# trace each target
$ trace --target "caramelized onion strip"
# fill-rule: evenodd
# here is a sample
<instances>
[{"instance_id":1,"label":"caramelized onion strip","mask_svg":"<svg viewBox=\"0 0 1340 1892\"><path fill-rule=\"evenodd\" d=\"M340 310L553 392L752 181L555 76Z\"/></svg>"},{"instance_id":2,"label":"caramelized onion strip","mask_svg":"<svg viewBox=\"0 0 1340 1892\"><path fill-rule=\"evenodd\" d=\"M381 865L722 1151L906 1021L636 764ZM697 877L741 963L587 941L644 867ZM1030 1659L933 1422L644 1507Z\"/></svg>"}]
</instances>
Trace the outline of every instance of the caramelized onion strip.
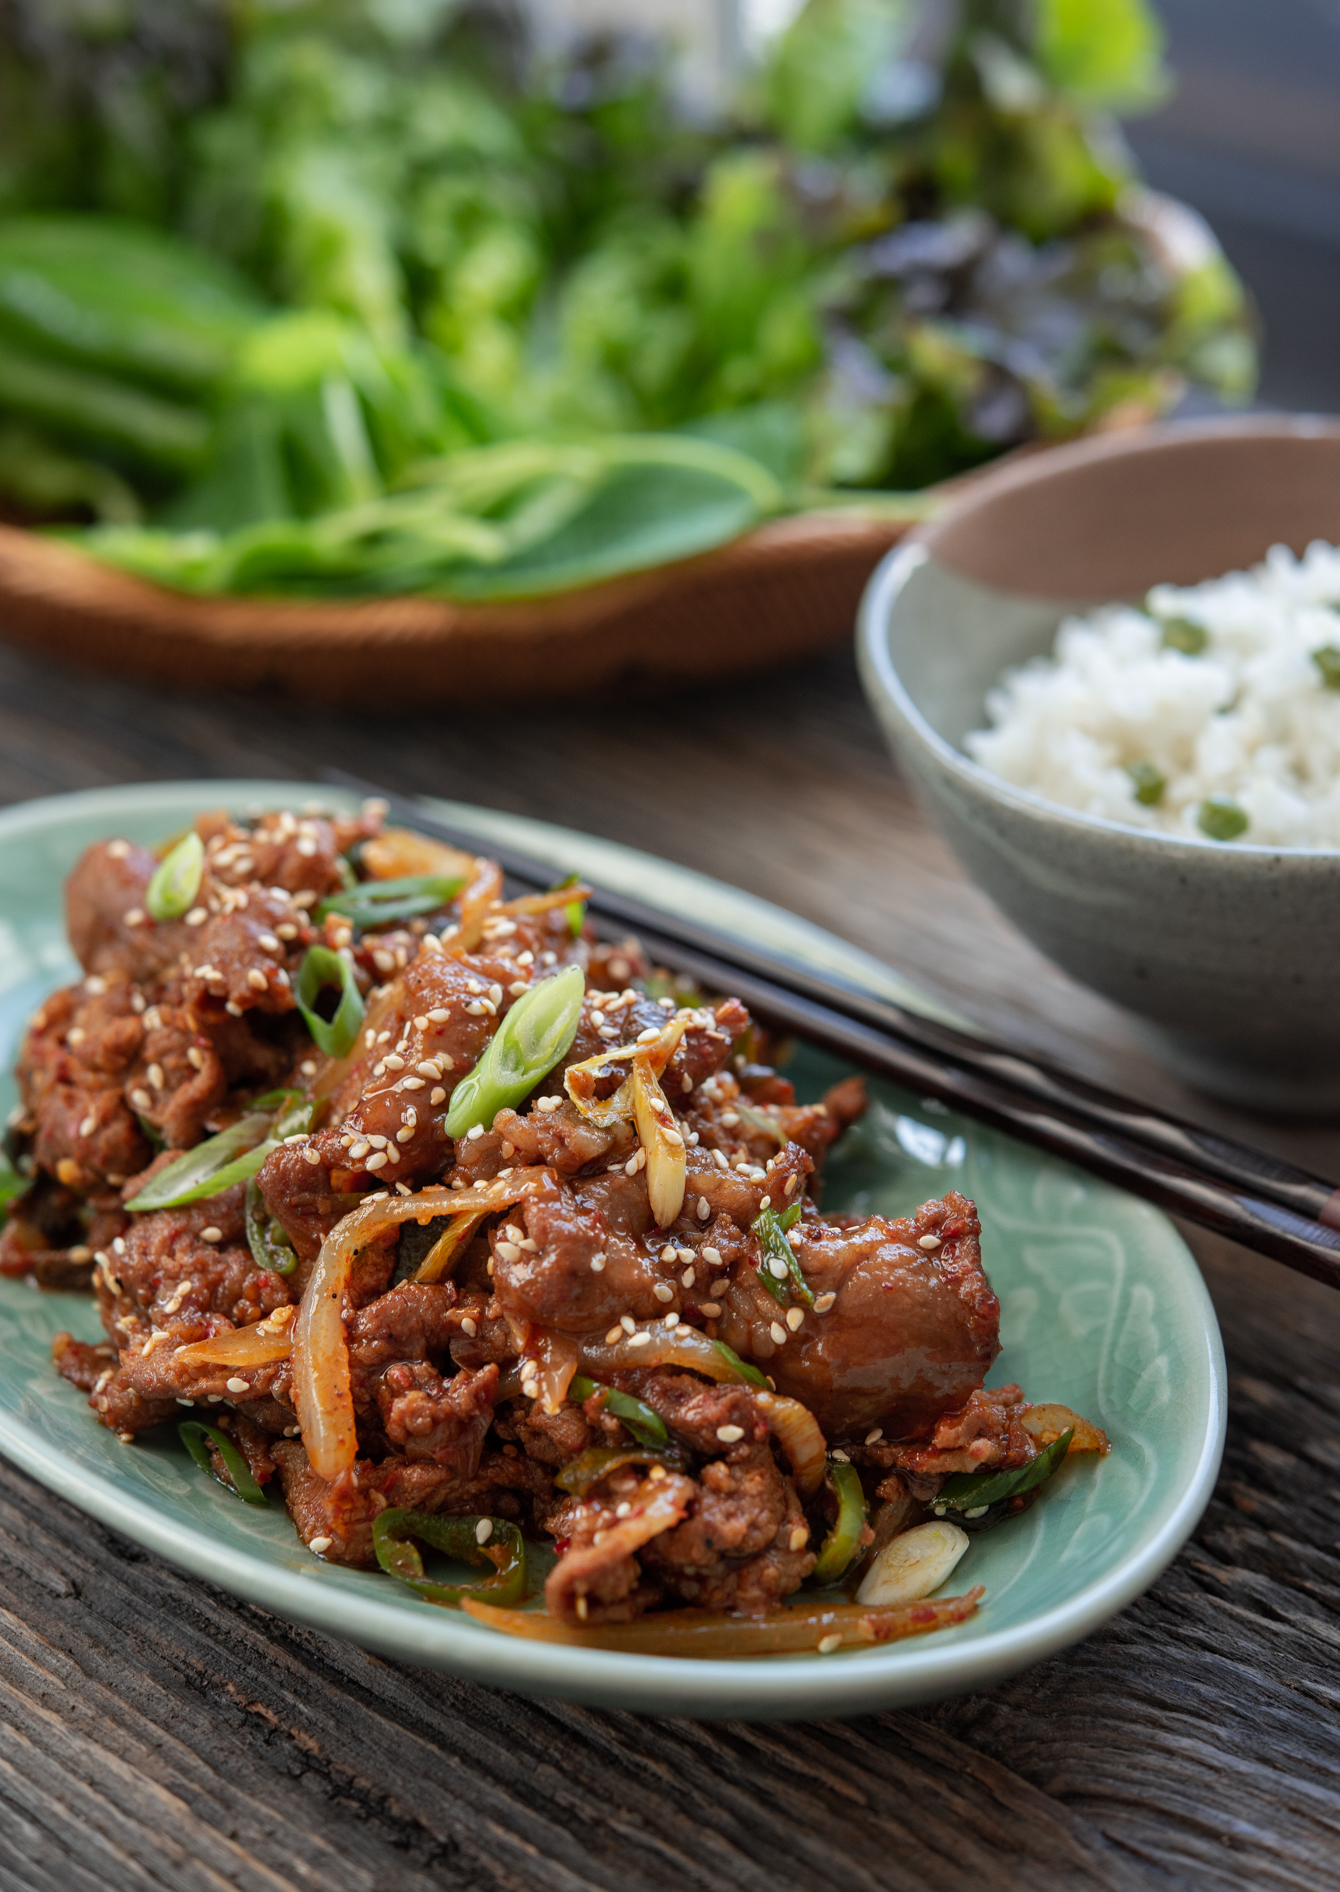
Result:
<instances>
[{"instance_id":1,"label":"caramelized onion strip","mask_svg":"<svg viewBox=\"0 0 1340 1892\"><path fill-rule=\"evenodd\" d=\"M409 1220L424 1222L445 1213L455 1216L499 1211L531 1197L552 1191L555 1183L547 1170L532 1170L523 1177L491 1182L462 1191L431 1187L409 1197L390 1197L368 1202L342 1219L325 1241L306 1287L295 1327L293 1355L294 1400L302 1438L313 1470L329 1483L354 1464L357 1446L343 1310L343 1294L356 1253L385 1229Z\"/></svg>"},{"instance_id":2,"label":"caramelized onion strip","mask_svg":"<svg viewBox=\"0 0 1340 1892\"><path fill-rule=\"evenodd\" d=\"M174 1361L189 1365L207 1365L260 1366L284 1360L291 1356L292 1336L288 1327L276 1332L264 1322L226 1332L202 1341L188 1344L174 1353Z\"/></svg>"},{"instance_id":3,"label":"caramelized onion strip","mask_svg":"<svg viewBox=\"0 0 1340 1892\"><path fill-rule=\"evenodd\" d=\"M753 1617L692 1609L651 1613L632 1622L573 1628L546 1614L525 1610L497 1608L465 1597L462 1607L477 1621L514 1636L574 1646L678 1658L725 1659L783 1653L828 1653L840 1646L875 1645L925 1634L964 1622L974 1615L985 1590L977 1585L963 1596L925 1601L890 1609L849 1604L775 1609Z\"/></svg>"},{"instance_id":4,"label":"caramelized onion strip","mask_svg":"<svg viewBox=\"0 0 1340 1892\"><path fill-rule=\"evenodd\" d=\"M645 1153L650 1206L658 1228L669 1228L679 1215L685 1194L687 1170L685 1140L675 1125L673 1114L657 1079L648 1068L646 1060L638 1059L633 1064L631 1081L636 1127Z\"/></svg>"},{"instance_id":5,"label":"caramelized onion strip","mask_svg":"<svg viewBox=\"0 0 1340 1892\"><path fill-rule=\"evenodd\" d=\"M826 1464L827 1444L816 1420L807 1408L798 1401L766 1391L757 1391L754 1396L756 1404L764 1414L787 1455L802 1495L809 1496L822 1485Z\"/></svg>"},{"instance_id":6,"label":"caramelized onion strip","mask_svg":"<svg viewBox=\"0 0 1340 1892\"><path fill-rule=\"evenodd\" d=\"M647 1344L633 1345L636 1336L626 1336L614 1343L584 1340L581 1347L581 1366L594 1378L606 1381L613 1372L623 1369L667 1365L681 1366L697 1372L717 1382L743 1384L749 1382L749 1375L731 1362L724 1350L697 1329L684 1325L671 1328L654 1321L645 1328L651 1337Z\"/></svg>"},{"instance_id":7,"label":"caramelized onion strip","mask_svg":"<svg viewBox=\"0 0 1340 1892\"><path fill-rule=\"evenodd\" d=\"M481 856L475 863L476 875L460 896L460 916L457 929L443 937L443 948L450 957L458 957L473 951L480 941L485 922L500 902L503 886L503 877L499 864Z\"/></svg>"},{"instance_id":8,"label":"caramelized onion strip","mask_svg":"<svg viewBox=\"0 0 1340 1892\"><path fill-rule=\"evenodd\" d=\"M430 1250L412 1278L415 1282L430 1283L438 1281L450 1273L460 1255L486 1217L487 1210L454 1216L448 1227Z\"/></svg>"}]
</instances>

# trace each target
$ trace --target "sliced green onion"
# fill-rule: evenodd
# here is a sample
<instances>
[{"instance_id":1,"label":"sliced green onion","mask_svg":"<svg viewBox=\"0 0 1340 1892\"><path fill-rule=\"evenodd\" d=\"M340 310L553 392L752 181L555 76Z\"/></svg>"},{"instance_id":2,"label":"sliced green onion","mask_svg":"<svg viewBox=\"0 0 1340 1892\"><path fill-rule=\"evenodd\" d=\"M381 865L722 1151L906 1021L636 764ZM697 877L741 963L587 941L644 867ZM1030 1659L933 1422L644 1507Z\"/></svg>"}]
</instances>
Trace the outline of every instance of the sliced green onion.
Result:
<instances>
[{"instance_id":1,"label":"sliced green onion","mask_svg":"<svg viewBox=\"0 0 1340 1892\"><path fill-rule=\"evenodd\" d=\"M441 1606L457 1606L465 1596L505 1607L519 1602L526 1589L526 1555L524 1541L516 1525L502 1519L477 1517L445 1517L389 1507L373 1523L373 1546L381 1570L407 1585L426 1601ZM495 1574L478 1583L449 1585L426 1580L422 1558L415 1538L446 1555L477 1566L494 1565Z\"/></svg>"},{"instance_id":2,"label":"sliced green onion","mask_svg":"<svg viewBox=\"0 0 1340 1892\"><path fill-rule=\"evenodd\" d=\"M204 863L204 848L200 835L192 829L163 859L152 876L145 897L145 909L153 920L163 922L178 919L192 907L200 888Z\"/></svg>"},{"instance_id":3,"label":"sliced green onion","mask_svg":"<svg viewBox=\"0 0 1340 1892\"><path fill-rule=\"evenodd\" d=\"M314 1042L328 1057L343 1058L352 1048L362 1023L365 1009L351 962L330 948L314 944L307 952L294 987L295 999ZM314 1009L321 991L337 987L342 995L333 1017L329 1022Z\"/></svg>"},{"instance_id":4,"label":"sliced green onion","mask_svg":"<svg viewBox=\"0 0 1340 1892\"><path fill-rule=\"evenodd\" d=\"M178 1432L181 1441L202 1471L215 1478L218 1483L248 1504L266 1506L268 1502L265 1492L256 1480L235 1442L218 1428L199 1421L192 1420L179 1423ZM207 1441L212 1442L229 1474L232 1484L219 1477L213 1464Z\"/></svg>"},{"instance_id":5,"label":"sliced green onion","mask_svg":"<svg viewBox=\"0 0 1340 1892\"><path fill-rule=\"evenodd\" d=\"M574 939L580 936L585 921L586 903L581 900L574 900L565 906L564 911L570 935ZM568 886L578 884L581 876L574 872L564 877L549 891L556 891Z\"/></svg>"},{"instance_id":6,"label":"sliced green onion","mask_svg":"<svg viewBox=\"0 0 1340 1892\"><path fill-rule=\"evenodd\" d=\"M578 1375L570 1382L569 1397L580 1403L600 1392L602 1409L619 1419L639 1445L654 1450L665 1449L670 1443L669 1431L663 1419L649 1405L633 1396L612 1388L604 1387L584 1376Z\"/></svg>"},{"instance_id":7,"label":"sliced green onion","mask_svg":"<svg viewBox=\"0 0 1340 1892\"><path fill-rule=\"evenodd\" d=\"M1165 649L1172 649L1189 656L1196 656L1203 653L1208 643L1208 633L1204 626L1183 617L1162 618L1161 646Z\"/></svg>"},{"instance_id":8,"label":"sliced green onion","mask_svg":"<svg viewBox=\"0 0 1340 1892\"><path fill-rule=\"evenodd\" d=\"M818 1584L836 1582L849 1567L860 1547L860 1539L866 1523L867 1505L859 1474L851 1464L831 1459L825 1475L827 1484L837 1500L839 1513L821 1548L810 1580Z\"/></svg>"},{"instance_id":9,"label":"sliced green onion","mask_svg":"<svg viewBox=\"0 0 1340 1892\"><path fill-rule=\"evenodd\" d=\"M1132 784L1132 791L1135 801L1146 806L1157 806L1162 800L1167 788L1166 778L1153 762L1142 760L1128 765L1126 772Z\"/></svg>"},{"instance_id":10,"label":"sliced green onion","mask_svg":"<svg viewBox=\"0 0 1340 1892\"><path fill-rule=\"evenodd\" d=\"M500 1110L520 1104L540 1080L565 1056L576 1036L585 988L583 968L573 965L529 989L508 1012L474 1068L455 1086L444 1127L449 1135L459 1138L478 1125L489 1127Z\"/></svg>"},{"instance_id":11,"label":"sliced green onion","mask_svg":"<svg viewBox=\"0 0 1340 1892\"><path fill-rule=\"evenodd\" d=\"M1332 644L1315 649L1310 655L1320 674L1324 687L1331 689L1340 689L1340 648Z\"/></svg>"},{"instance_id":12,"label":"sliced green onion","mask_svg":"<svg viewBox=\"0 0 1340 1892\"><path fill-rule=\"evenodd\" d=\"M255 1177L247 1182L245 1201L245 1229L248 1246L258 1267L282 1275L290 1274L297 1265L297 1256L285 1232L269 1215Z\"/></svg>"},{"instance_id":13,"label":"sliced green onion","mask_svg":"<svg viewBox=\"0 0 1340 1892\"><path fill-rule=\"evenodd\" d=\"M1071 1426L1024 1467L1009 1471L958 1474L948 1479L932 1503L932 1509L941 1516L946 1509L966 1512L985 1508L1035 1488L1053 1475L1065 1458L1075 1432Z\"/></svg>"},{"instance_id":14,"label":"sliced green onion","mask_svg":"<svg viewBox=\"0 0 1340 1892\"><path fill-rule=\"evenodd\" d=\"M254 1153L263 1143L274 1121L270 1112L250 1112L223 1131L179 1156L151 1179L126 1206L135 1213L146 1213L210 1198L238 1178L228 1175L242 1152ZM263 1157L244 1173L253 1174L263 1161Z\"/></svg>"},{"instance_id":15,"label":"sliced green onion","mask_svg":"<svg viewBox=\"0 0 1340 1892\"><path fill-rule=\"evenodd\" d=\"M797 1298L811 1308L815 1305L814 1296L805 1280L796 1254L787 1238L787 1232L800 1215L800 1204L794 1204L779 1216L770 1208L762 1210L750 1227L761 1243L765 1265L759 1269L759 1277L779 1301L785 1302L787 1297L783 1281L766 1264L770 1260L775 1260L786 1269L786 1276Z\"/></svg>"},{"instance_id":16,"label":"sliced green onion","mask_svg":"<svg viewBox=\"0 0 1340 1892\"><path fill-rule=\"evenodd\" d=\"M4 1157L0 1157L0 1225L6 1219L10 1203L29 1189L31 1179L24 1176Z\"/></svg>"},{"instance_id":17,"label":"sliced green onion","mask_svg":"<svg viewBox=\"0 0 1340 1892\"><path fill-rule=\"evenodd\" d=\"M463 876L418 875L386 880L356 883L353 887L322 900L314 911L319 921L332 913L341 915L358 929L372 929L435 911L447 905L466 883Z\"/></svg>"},{"instance_id":18,"label":"sliced green onion","mask_svg":"<svg viewBox=\"0 0 1340 1892\"><path fill-rule=\"evenodd\" d=\"M1201 802L1197 815L1197 826L1210 838L1223 842L1235 840L1248 830L1249 819L1245 811L1231 798L1223 795L1211 795Z\"/></svg>"}]
</instances>

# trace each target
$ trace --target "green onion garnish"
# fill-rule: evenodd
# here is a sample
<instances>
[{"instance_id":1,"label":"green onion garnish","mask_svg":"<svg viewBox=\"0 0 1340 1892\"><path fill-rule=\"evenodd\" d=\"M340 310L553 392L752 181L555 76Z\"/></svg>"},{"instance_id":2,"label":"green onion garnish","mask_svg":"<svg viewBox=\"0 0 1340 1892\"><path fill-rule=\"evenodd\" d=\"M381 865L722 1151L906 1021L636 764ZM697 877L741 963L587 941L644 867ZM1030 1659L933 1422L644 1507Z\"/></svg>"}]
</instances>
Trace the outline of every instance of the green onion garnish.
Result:
<instances>
[{"instance_id":1,"label":"green onion garnish","mask_svg":"<svg viewBox=\"0 0 1340 1892\"><path fill-rule=\"evenodd\" d=\"M715 1340L713 1344L728 1366L735 1370L741 1379L766 1389L769 1384L767 1377L761 1370L751 1363L745 1361L723 1341Z\"/></svg>"},{"instance_id":2,"label":"green onion garnish","mask_svg":"<svg viewBox=\"0 0 1340 1892\"><path fill-rule=\"evenodd\" d=\"M1201 802L1197 815L1197 824L1203 833L1216 841L1227 842L1237 839L1248 830L1249 819L1245 811L1231 798L1221 795L1211 795Z\"/></svg>"},{"instance_id":3,"label":"green onion garnish","mask_svg":"<svg viewBox=\"0 0 1340 1892\"><path fill-rule=\"evenodd\" d=\"M509 1010L475 1066L455 1087L444 1126L449 1135L460 1138L477 1125L490 1126L500 1109L515 1107L567 1053L576 1035L585 988L585 974L580 966L570 966L529 989Z\"/></svg>"},{"instance_id":4,"label":"green onion garnish","mask_svg":"<svg viewBox=\"0 0 1340 1892\"><path fill-rule=\"evenodd\" d=\"M786 1284L788 1280L797 1298L811 1308L815 1305L814 1296L805 1280L796 1254L787 1238L787 1233L800 1216L800 1204L793 1204L779 1215L770 1208L763 1210L751 1225L752 1232L758 1237L763 1257L763 1264L758 1271L760 1279L779 1302L787 1302ZM781 1267L784 1273L778 1275L771 1262Z\"/></svg>"},{"instance_id":5,"label":"green onion garnish","mask_svg":"<svg viewBox=\"0 0 1340 1892\"><path fill-rule=\"evenodd\" d=\"M180 918L192 907L199 891L203 874L204 850L201 838L193 829L163 859L150 880L145 899L145 910L154 921L165 922Z\"/></svg>"},{"instance_id":6,"label":"green onion garnish","mask_svg":"<svg viewBox=\"0 0 1340 1892\"><path fill-rule=\"evenodd\" d=\"M331 1057L342 1058L352 1049L364 1016L364 1002L358 988L352 963L341 954L323 946L314 945L307 951L294 988L297 1005L318 1048ZM328 1021L314 1008L321 991L337 988L341 996L333 1017Z\"/></svg>"},{"instance_id":7,"label":"green onion garnish","mask_svg":"<svg viewBox=\"0 0 1340 1892\"><path fill-rule=\"evenodd\" d=\"M435 911L447 905L465 884L464 877L421 875L380 881L362 882L349 889L322 900L314 911L319 921L331 913L341 915L358 929L372 929Z\"/></svg>"},{"instance_id":8,"label":"green onion garnish","mask_svg":"<svg viewBox=\"0 0 1340 1892\"><path fill-rule=\"evenodd\" d=\"M200 1469L216 1479L218 1483L248 1504L266 1506L268 1501L262 1488L254 1477L237 1445L220 1429L200 1421L191 1420L180 1423L177 1429L180 1439ZM219 1477L213 1464L207 1440L213 1444L228 1471L232 1484Z\"/></svg>"},{"instance_id":9,"label":"green onion garnish","mask_svg":"<svg viewBox=\"0 0 1340 1892\"><path fill-rule=\"evenodd\" d=\"M1157 806L1162 800L1167 788L1166 778L1152 761L1141 760L1128 765L1126 771L1131 782L1134 799L1144 806Z\"/></svg>"},{"instance_id":10,"label":"green onion garnish","mask_svg":"<svg viewBox=\"0 0 1340 1892\"><path fill-rule=\"evenodd\" d=\"M1340 690L1340 647L1333 645L1327 645L1311 652L1313 662L1320 673L1324 688Z\"/></svg>"},{"instance_id":11,"label":"green onion garnish","mask_svg":"<svg viewBox=\"0 0 1340 1892\"><path fill-rule=\"evenodd\" d=\"M184 1153L155 1175L126 1207L137 1214L188 1205L217 1196L232 1185L256 1175L268 1156L288 1136L310 1132L318 1105L301 1092L272 1093L260 1102L281 1104L280 1110L251 1111L220 1133Z\"/></svg>"}]
</instances>

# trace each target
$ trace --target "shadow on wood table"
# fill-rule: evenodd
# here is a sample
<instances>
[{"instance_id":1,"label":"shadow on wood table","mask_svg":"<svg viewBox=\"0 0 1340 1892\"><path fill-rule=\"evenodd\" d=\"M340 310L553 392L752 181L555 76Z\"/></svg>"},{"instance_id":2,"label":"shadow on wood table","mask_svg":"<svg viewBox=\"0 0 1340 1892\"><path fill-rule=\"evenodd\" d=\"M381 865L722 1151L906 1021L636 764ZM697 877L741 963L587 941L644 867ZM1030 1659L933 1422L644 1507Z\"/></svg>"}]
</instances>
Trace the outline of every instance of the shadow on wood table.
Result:
<instances>
[{"instance_id":1,"label":"shadow on wood table","mask_svg":"<svg viewBox=\"0 0 1340 1892\"><path fill-rule=\"evenodd\" d=\"M1087 1642L984 1695L848 1723L754 1726L657 1721L524 1700L392 1664L284 1623L174 1571L0 1465L0 1888L36 1892L320 1888L320 1892L660 1892L815 1892L1009 1892L1061 1888L1340 1888L1340 1301L1252 1256L1194 1237L1221 1318L1233 1378L1227 1459L1216 1497L1196 1538L1153 1591ZM987 1022L1106 1079L1337 1172L1340 1137L1333 1128L1268 1126L1193 1102L1148 1064L1121 1016L1047 966L967 884L909 802L882 750L847 661L661 701L544 710L418 714L374 707L362 718L142 692L0 652L0 800L146 777L249 774L306 777L333 762L396 787L472 798L596 831L722 875L833 927Z\"/></svg>"}]
</instances>

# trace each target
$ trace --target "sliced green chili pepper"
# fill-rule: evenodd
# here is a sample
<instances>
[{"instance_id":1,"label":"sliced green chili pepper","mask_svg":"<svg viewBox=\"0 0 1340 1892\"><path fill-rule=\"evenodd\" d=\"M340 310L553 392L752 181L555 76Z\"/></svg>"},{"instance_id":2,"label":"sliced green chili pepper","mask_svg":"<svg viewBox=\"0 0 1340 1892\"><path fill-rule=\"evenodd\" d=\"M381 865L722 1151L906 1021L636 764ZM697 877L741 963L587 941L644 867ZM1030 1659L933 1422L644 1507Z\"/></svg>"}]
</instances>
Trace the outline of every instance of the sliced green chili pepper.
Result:
<instances>
[{"instance_id":1,"label":"sliced green chili pepper","mask_svg":"<svg viewBox=\"0 0 1340 1892\"><path fill-rule=\"evenodd\" d=\"M1128 765L1126 771L1132 783L1132 790L1135 800L1142 805L1155 806L1161 802L1167 787L1166 778L1153 762L1142 760Z\"/></svg>"},{"instance_id":2,"label":"sliced green chili pepper","mask_svg":"<svg viewBox=\"0 0 1340 1892\"><path fill-rule=\"evenodd\" d=\"M1340 689L1340 647L1333 645L1327 645L1311 652L1312 660L1319 670L1324 686L1329 689Z\"/></svg>"},{"instance_id":3,"label":"sliced green chili pepper","mask_svg":"<svg viewBox=\"0 0 1340 1892\"><path fill-rule=\"evenodd\" d=\"M464 877L421 875L386 880L356 883L352 888L322 900L314 911L319 921L332 913L341 914L358 929L372 929L435 911L448 904L465 884Z\"/></svg>"},{"instance_id":4,"label":"sliced green chili pepper","mask_svg":"<svg viewBox=\"0 0 1340 1892\"><path fill-rule=\"evenodd\" d=\"M382 1512L373 1523L373 1546L381 1570L406 1584L427 1602L446 1607L459 1605L463 1597L476 1598L504 1608L520 1601L526 1589L526 1555L524 1541L517 1527L504 1519L476 1517L443 1517L393 1507ZM496 1574L480 1582L449 1586L425 1579L421 1553L414 1538L445 1554L476 1566L494 1565ZM489 1526L481 1541L481 1526Z\"/></svg>"},{"instance_id":5,"label":"sliced green chili pepper","mask_svg":"<svg viewBox=\"0 0 1340 1892\"><path fill-rule=\"evenodd\" d=\"M580 1403L598 1392L602 1394L601 1407L620 1420L639 1445L652 1449L665 1449L670 1443L669 1431L664 1421L649 1405L633 1396L612 1388L604 1387L580 1374L570 1384L568 1397Z\"/></svg>"},{"instance_id":6,"label":"sliced green chili pepper","mask_svg":"<svg viewBox=\"0 0 1340 1892\"><path fill-rule=\"evenodd\" d=\"M799 1217L801 1205L793 1204L780 1215L770 1208L762 1210L750 1227L758 1238L763 1252L764 1264L759 1270L759 1277L779 1301L787 1301L783 1279L788 1279L796 1297L812 1309L815 1304L814 1296L805 1280L796 1254L787 1238L787 1233ZM780 1277L767 1264L774 1261L785 1269L785 1277Z\"/></svg>"},{"instance_id":7,"label":"sliced green chili pepper","mask_svg":"<svg viewBox=\"0 0 1340 1892\"><path fill-rule=\"evenodd\" d=\"M563 1466L555 1476L555 1482L563 1491L582 1498L596 1484L624 1466L660 1464L675 1468L681 1461L678 1457L642 1446L631 1448L598 1446L587 1448L573 1460Z\"/></svg>"},{"instance_id":8,"label":"sliced green chili pepper","mask_svg":"<svg viewBox=\"0 0 1340 1892\"><path fill-rule=\"evenodd\" d=\"M179 1423L178 1430L180 1439L200 1469L216 1479L219 1484L248 1504L266 1506L268 1501L265 1493L250 1470L242 1453L233 1440L218 1428L199 1421L192 1420ZM207 1440L212 1442L233 1481L231 1486L218 1475L213 1465Z\"/></svg>"},{"instance_id":9,"label":"sliced green chili pepper","mask_svg":"<svg viewBox=\"0 0 1340 1892\"><path fill-rule=\"evenodd\" d=\"M162 860L151 878L145 898L145 910L154 921L165 922L180 918L193 906L201 884L204 862L203 841L193 829Z\"/></svg>"},{"instance_id":10,"label":"sliced green chili pepper","mask_svg":"<svg viewBox=\"0 0 1340 1892\"><path fill-rule=\"evenodd\" d=\"M1232 841L1245 833L1249 825L1249 819L1245 811L1228 796L1212 795L1202 800L1197 815L1197 826L1210 838L1224 842Z\"/></svg>"},{"instance_id":11,"label":"sliced green chili pepper","mask_svg":"<svg viewBox=\"0 0 1340 1892\"><path fill-rule=\"evenodd\" d=\"M983 1509L1036 1487L1052 1476L1066 1456L1075 1430L1071 1426L1024 1467L1002 1472L962 1473L948 1479L931 1505L936 1515L943 1515L946 1510L965 1512Z\"/></svg>"},{"instance_id":12,"label":"sliced green chili pepper","mask_svg":"<svg viewBox=\"0 0 1340 1892\"><path fill-rule=\"evenodd\" d=\"M511 1007L474 1068L456 1085L445 1121L446 1133L459 1138L477 1125L490 1126L499 1110L517 1106L569 1050L578 1030L586 978L580 966L571 966L533 986Z\"/></svg>"},{"instance_id":13,"label":"sliced green chili pepper","mask_svg":"<svg viewBox=\"0 0 1340 1892\"><path fill-rule=\"evenodd\" d=\"M297 1263L296 1253L283 1229L269 1215L255 1177L247 1182L245 1201L245 1230L249 1249L258 1267L282 1275L291 1274Z\"/></svg>"},{"instance_id":14,"label":"sliced green chili pepper","mask_svg":"<svg viewBox=\"0 0 1340 1892\"><path fill-rule=\"evenodd\" d=\"M811 1580L819 1585L837 1581L850 1565L857 1553L867 1514L867 1504L859 1475L852 1464L830 1459L825 1475L827 1484L838 1502L838 1515L819 1552Z\"/></svg>"},{"instance_id":15,"label":"sliced green chili pepper","mask_svg":"<svg viewBox=\"0 0 1340 1892\"><path fill-rule=\"evenodd\" d=\"M295 999L314 1042L328 1057L343 1058L352 1048L362 1023L365 1009L351 962L340 954L324 946L314 945L307 952L294 987ZM328 1022L314 1008L321 991L337 987L342 995L333 1017Z\"/></svg>"}]
</instances>

